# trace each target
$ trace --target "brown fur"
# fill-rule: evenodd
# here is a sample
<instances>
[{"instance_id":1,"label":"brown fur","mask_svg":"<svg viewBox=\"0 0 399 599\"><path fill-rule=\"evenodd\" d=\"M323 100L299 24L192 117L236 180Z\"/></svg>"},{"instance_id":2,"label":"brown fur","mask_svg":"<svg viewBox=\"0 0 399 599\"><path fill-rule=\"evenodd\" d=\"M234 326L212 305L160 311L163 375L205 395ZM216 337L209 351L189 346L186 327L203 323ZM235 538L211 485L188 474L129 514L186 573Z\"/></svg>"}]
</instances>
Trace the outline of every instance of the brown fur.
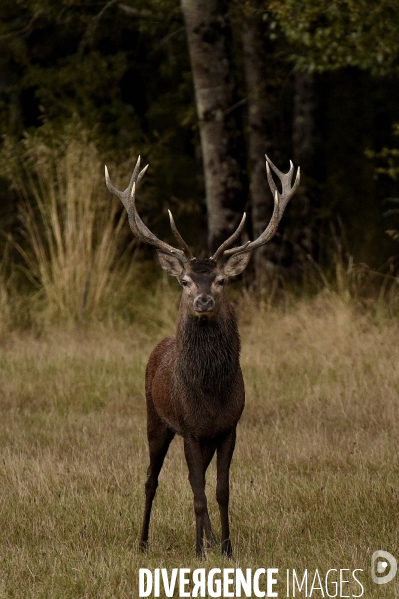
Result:
<instances>
[{"instance_id":1,"label":"brown fur","mask_svg":"<svg viewBox=\"0 0 399 599\"><path fill-rule=\"evenodd\" d=\"M245 398L243 377L239 363L240 343L234 309L228 302L223 288L217 290L217 276L224 272L214 261L203 261L194 261L184 273L195 287L195 294L183 291L178 317L175 337L166 338L157 345L150 356L146 372L146 389L150 459L146 489L146 504L141 541L141 547L147 547L149 523L152 503L158 483L158 476L170 443L176 433L184 438L185 454L189 469L189 479L193 490L197 529L196 551L199 557L203 552L203 530L211 543L213 539L207 508L205 492L205 471L217 449L217 494L222 524L222 553L232 556L228 517L229 487L229 468L234 449L236 425L243 411ZM193 303L198 295L214 298L213 310L203 316L193 312Z\"/></svg>"}]
</instances>

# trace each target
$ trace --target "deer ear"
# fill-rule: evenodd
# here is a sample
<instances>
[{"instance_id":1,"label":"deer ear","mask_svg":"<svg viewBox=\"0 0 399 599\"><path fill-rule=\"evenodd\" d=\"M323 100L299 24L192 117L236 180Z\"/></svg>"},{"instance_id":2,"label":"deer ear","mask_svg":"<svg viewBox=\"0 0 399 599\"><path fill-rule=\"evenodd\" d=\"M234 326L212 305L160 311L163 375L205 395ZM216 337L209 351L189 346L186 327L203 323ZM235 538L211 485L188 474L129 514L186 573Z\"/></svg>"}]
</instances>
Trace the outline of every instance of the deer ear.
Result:
<instances>
[{"instance_id":1,"label":"deer ear","mask_svg":"<svg viewBox=\"0 0 399 599\"><path fill-rule=\"evenodd\" d=\"M226 276L233 276L241 274L245 269L248 263L251 256L250 252L234 255L230 257L223 267L223 271Z\"/></svg>"},{"instance_id":2,"label":"deer ear","mask_svg":"<svg viewBox=\"0 0 399 599\"><path fill-rule=\"evenodd\" d=\"M158 259L162 268L169 274L176 277L181 276L184 270L183 264L178 257L171 255L165 253L159 250L157 250Z\"/></svg>"}]
</instances>

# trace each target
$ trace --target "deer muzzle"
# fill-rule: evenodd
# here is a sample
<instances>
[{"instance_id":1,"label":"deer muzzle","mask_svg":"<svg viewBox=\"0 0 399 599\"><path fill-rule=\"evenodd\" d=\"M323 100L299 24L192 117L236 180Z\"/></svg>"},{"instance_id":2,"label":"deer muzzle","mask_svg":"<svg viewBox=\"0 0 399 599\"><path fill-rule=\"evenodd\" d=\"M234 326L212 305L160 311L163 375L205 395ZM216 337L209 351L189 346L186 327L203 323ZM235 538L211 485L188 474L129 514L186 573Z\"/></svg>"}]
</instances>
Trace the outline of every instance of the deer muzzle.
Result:
<instances>
[{"instance_id":1,"label":"deer muzzle","mask_svg":"<svg viewBox=\"0 0 399 599\"><path fill-rule=\"evenodd\" d=\"M205 294L201 294L196 297L193 304L194 308L194 310L198 313L204 313L211 312L214 308L215 303L213 298L210 296Z\"/></svg>"}]
</instances>

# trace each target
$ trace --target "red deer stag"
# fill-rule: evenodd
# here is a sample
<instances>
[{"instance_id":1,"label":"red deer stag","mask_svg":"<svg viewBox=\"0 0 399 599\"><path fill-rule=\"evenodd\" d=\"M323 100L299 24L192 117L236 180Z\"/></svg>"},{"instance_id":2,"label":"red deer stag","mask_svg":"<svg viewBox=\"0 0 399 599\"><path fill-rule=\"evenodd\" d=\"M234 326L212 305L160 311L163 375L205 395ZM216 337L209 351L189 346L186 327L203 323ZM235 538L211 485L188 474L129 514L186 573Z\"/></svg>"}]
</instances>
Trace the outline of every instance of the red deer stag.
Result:
<instances>
[{"instance_id":1,"label":"red deer stag","mask_svg":"<svg viewBox=\"0 0 399 599\"><path fill-rule=\"evenodd\" d=\"M178 231L171 213L169 215L171 228L179 247L174 247L158 239L145 225L137 212L135 202L135 188L144 175L148 165L141 172L139 157L127 189L121 192L110 183L107 166L105 172L107 188L121 200L128 214L129 223L133 233L139 240L156 247L161 267L169 274L176 277L183 288L175 336L166 338L157 345L150 356L146 371L147 426L150 460L145 487L145 506L140 548L147 548L151 510L158 483L158 477L170 444L176 433L184 438L184 448L194 500L196 524L196 553L199 558L203 555L204 531L209 544L214 540L207 508L205 489L205 473L217 450L217 483L216 496L220 511L222 540L221 545L222 554L231 557L232 549L230 538L228 509L229 499L229 469L235 445L237 424L243 411L245 398L243 378L239 362L240 342L234 309L225 296L225 284L228 278L242 273L247 265L252 251L266 243L274 236L287 203L299 185L299 167L293 187L292 180L294 168L291 162L289 172L284 174L266 157L267 179L274 196L274 209L270 222L264 232L255 240L236 247L231 247L241 234L245 223L245 213L235 232L207 259L195 259ZM282 193L278 191L271 175L270 167L282 182Z\"/></svg>"}]
</instances>

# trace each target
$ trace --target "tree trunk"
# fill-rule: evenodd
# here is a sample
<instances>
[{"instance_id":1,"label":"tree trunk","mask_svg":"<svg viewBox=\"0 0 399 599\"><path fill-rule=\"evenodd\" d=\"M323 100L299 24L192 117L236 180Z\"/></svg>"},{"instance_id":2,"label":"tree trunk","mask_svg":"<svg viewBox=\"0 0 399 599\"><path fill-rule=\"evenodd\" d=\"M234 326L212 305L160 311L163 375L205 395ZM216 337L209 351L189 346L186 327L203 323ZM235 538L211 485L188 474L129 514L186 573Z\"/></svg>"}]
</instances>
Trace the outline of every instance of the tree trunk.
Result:
<instances>
[{"instance_id":1,"label":"tree trunk","mask_svg":"<svg viewBox=\"0 0 399 599\"><path fill-rule=\"evenodd\" d=\"M2 103L4 107L8 108L8 133L12 135L17 135L22 130L22 122L20 101L20 97L16 87L18 79L18 75L13 72L12 66L10 66L10 61L4 58L0 58L0 103Z\"/></svg>"},{"instance_id":2,"label":"tree trunk","mask_svg":"<svg viewBox=\"0 0 399 599\"><path fill-rule=\"evenodd\" d=\"M237 123L237 99L232 75L231 34L228 17L229 2L225 0L180 0L185 22L194 83L197 110L200 126L200 134L205 178L206 200L208 219L208 248L212 253L235 229L242 215L246 200L245 185L243 178L242 157L244 144L241 127Z\"/></svg>"},{"instance_id":3,"label":"tree trunk","mask_svg":"<svg viewBox=\"0 0 399 599\"><path fill-rule=\"evenodd\" d=\"M295 72L295 79L294 113L293 122L293 158L296 164L300 164L302 169L309 174L313 166L313 161L315 149L315 133L314 114L315 104L313 78L308 73L300 72Z\"/></svg>"},{"instance_id":4,"label":"tree trunk","mask_svg":"<svg viewBox=\"0 0 399 599\"><path fill-rule=\"evenodd\" d=\"M253 236L255 238L263 232L269 221L273 211L273 198L268 185L265 167L265 153L275 162L273 136L273 123L275 119L274 94L269 81L271 64L267 54L265 30L260 14L249 15L244 18L242 35L245 77L248 100L248 155ZM278 259L278 246L275 241L271 242L255 251L255 270L257 285L261 286L270 280L273 275Z\"/></svg>"},{"instance_id":5,"label":"tree trunk","mask_svg":"<svg viewBox=\"0 0 399 599\"><path fill-rule=\"evenodd\" d=\"M309 191L306 182L312 177L314 166L314 159L317 141L314 118L315 104L314 84L312 76L303 72L296 72L294 81L295 89L293 123L293 156L294 164L301 167L302 177L302 182L293 202L294 211L290 231L290 238L293 244L293 254L294 276L298 282L302 280L304 272L308 266L307 256L313 254L312 224L310 218L310 210Z\"/></svg>"}]
</instances>

